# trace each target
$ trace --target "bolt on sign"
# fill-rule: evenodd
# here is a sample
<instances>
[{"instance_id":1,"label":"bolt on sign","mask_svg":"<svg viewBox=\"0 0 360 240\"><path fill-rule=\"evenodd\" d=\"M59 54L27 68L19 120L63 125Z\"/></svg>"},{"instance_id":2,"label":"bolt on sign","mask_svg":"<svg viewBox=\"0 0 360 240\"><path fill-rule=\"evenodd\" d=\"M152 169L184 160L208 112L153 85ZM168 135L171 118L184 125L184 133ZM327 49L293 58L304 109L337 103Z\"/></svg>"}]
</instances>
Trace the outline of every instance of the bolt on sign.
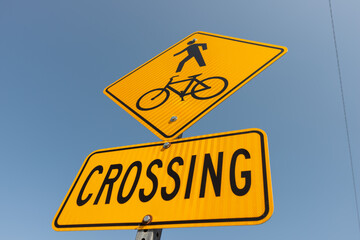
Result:
<instances>
[{"instance_id":1,"label":"bolt on sign","mask_svg":"<svg viewBox=\"0 0 360 240\"><path fill-rule=\"evenodd\" d=\"M259 129L242 130L173 140L167 148L160 142L99 150L92 153L87 157L53 220L53 228L60 231L81 230L136 229L238 225L250 225L263 223L271 217L273 210L273 203L269 161L267 139L266 133Z\"/></svg>"},{"instance_id":2,"label":"bolt on sign","mask_svg":"<svg viewBox=\"0 0 360 240\"><path fill-rule=\"evenodd\" d=\"M193 124L253 78L267 67L286 53L288 49L284 47L202 32L195 32L131 72L106 88L104 93L150 130L162 140L174 139Z\"/></svg>"}]
</instances>

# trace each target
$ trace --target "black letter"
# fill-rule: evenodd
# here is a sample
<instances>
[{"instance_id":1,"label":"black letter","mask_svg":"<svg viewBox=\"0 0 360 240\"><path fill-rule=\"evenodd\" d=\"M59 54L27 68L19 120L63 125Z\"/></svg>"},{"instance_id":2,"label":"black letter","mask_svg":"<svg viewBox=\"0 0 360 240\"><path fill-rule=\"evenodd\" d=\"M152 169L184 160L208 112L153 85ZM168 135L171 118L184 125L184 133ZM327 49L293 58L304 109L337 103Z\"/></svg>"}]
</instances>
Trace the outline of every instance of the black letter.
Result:
<instances>
[{"instance_id":1,"label":"black letter","mask_svg":"<svg viewBox=\"0 0 360 240\"><path fill-rule=\"evenodd\" d=\"M147 197L144 193L144 189L140 189L139 193L139 197L142 202L146 202L152 199L152 198L155 194L158 186L158 181L156 175L154 175L151 171L151 167L152 169L153 165L157 165L160 169L162 166L162 161L159 159L155 159L157 160L152 161L148 167L147 170L147 175L149 179L153 182L153 188L150 194Z\"/></svg>"},{"instance_id":2,"label":"black letter","mask_svg":"<svg viewBox=\"0 0 360 240\"><path fill-rule=\"evenodd\" d=\"M113 164L115 165L111 165L104 180L97 196L94 202L94 205L97 205L103 191L106 185L109 185L105 204L109 204L110 202L111 195L114 182L119 178L122 171L122 165L120 164ZM109 178L113 169L117 169L118 170L116 175L114 178L110 179Z\"/></svg>"},{"instance_id":3,"label":"black letter","mask_svg":"<svg viewBox=\"0 0 360 240\"><path fill-rule=\"evenodd\" d=\"M173 192L169 194L167 194L166 189L166 187L162 187L161 190L161 194L163 199L167 201L168 201L174 198L178 192L180 187L180 179L178 174L172 169L172 165L176 162L180 165L183 165L183 159L180 157L175 157L169 164L167 170L168 175L172 177L173 178L175 182L175 186Z\"/></svg>"},{"instance_id":4,"label":"black letter","mask_svg":"<svg viewBox=\"0 0 360 240\"><path fill-rule=\"evenodd\" d=\"M187 184L186 188L185 199L187 199L191 196L190 195L192 184L194 169L195 165L196 155L193 155L191 159L191 162L189 171Z\"/></svg>"},{"instance_id":5,"label":"black letter","mask_svg":"<svg viewBox=\"0 0 360 240\"><path fill-rule=\"evenodd\" d=\"M89 201L92 195L93 194L89 194L84 201L83 199L82 201L82 195L88 182L95 171L99 171L100 175L103 171L103 167L100 165L96 167L90 172L90 173L84 183L78 196L77 200L77 204L78 206L82 206L83 205Z\"/></svg>"},{"instance_id":6,"label":"black letter","mask_svg":"<svg viewBox=\"0 0 360 240\"><path fill-rule=\"evenodd\" d=\"M209 153L205 154L204 164L203 169L201 185L200 194L199 198L203 198L205 193L206 184L207 176L207 170L209 170L210 175L213 185L214 190L217 197L220 196L221 184L222 168L223 156L223 152L219 152L218 156L217 175L215 173L214 167L212 163L211 157Z\"/></svg>"},{"instance_id":7,"label":"black letter","mask_svg":"<svg viewBox=\"0 0 360 240\"><path fill-rule=\"evenodd\" d=\"M241 173L241 177L244 178L245 178L245 186L241 189L238 188L236 184L235 173L236 161L238 156L240 155L244 155L246 160L250 158L250 155L248 151L244 149L237 149L239 150L235 151L232 157L230 169L230 180L231 188L234 194L238 196L242 196L246 194L249 190L251 185L251 171L242 171Z\"/></svg>"},{"instance_id":8,"label":"black letter","mask_svg":"<svg viewBox=\"0 0 360 240\"><path fill-rule=\"evenodd\" d=\"M131 197L136 188L138 182L140 177L142 166L141 162L137 161L130 165L123 179L119 190L117 199L120 204L127 202ZM122 196L122 193L124 189L125 183L130 172L134 167L137 167L137 171L135 180L131 189L128 195L125 197Z\"/></svg>"}]
</instances>

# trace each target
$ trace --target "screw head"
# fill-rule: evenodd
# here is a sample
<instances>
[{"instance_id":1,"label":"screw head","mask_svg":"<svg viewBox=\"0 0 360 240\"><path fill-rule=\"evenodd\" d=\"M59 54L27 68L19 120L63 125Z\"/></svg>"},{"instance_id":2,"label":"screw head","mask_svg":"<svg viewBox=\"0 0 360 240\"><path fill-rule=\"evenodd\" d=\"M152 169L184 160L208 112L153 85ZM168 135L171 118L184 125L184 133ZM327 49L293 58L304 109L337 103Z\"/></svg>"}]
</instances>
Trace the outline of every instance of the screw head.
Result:
<instances>
[{"instance_id":1,"label":"screw head","mask_svg":"<svg viewBox=\"0 0 360 240\"><path fill-rule=\"evenodd\" d=\"M152 221L152 216L150 215L146 215L145 217L144 215L143 222L143 223L148 224Z\"/></svg>"},{"instance_id":2,"label":"screw head","mask_svg":"<svg viewBox=\"0 0 360 240\"><path fill-rule=\"evenodd\" d=\"M178 119L177 116L172 116L170 120L170 122L174 122Z\"/></svg>"},{"instance_id":3,"label":"screw head","mask_svg":"<svg viewBox=\"0 0 360 240\"><path fill-rule=\"evenodd\" d=\"M169 148L171 144L169 142L165 142L163 145L164 150L165 149L168 149Z\"/></svg>"}]
</instances>

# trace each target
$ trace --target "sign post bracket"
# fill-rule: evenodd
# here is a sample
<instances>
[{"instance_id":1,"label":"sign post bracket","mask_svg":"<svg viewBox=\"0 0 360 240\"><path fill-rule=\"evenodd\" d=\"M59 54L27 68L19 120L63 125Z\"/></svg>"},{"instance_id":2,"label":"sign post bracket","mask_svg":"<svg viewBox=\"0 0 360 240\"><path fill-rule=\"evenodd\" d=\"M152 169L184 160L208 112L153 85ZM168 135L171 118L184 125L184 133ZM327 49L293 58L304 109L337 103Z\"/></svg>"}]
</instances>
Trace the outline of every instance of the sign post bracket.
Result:
<instances>
[{"instance_id":1,"label":"sign post bracket","mask_svg":"<svg viewBox=\"0 0 360 240\"><path fill-rule=\"evenodd\" d=\"M141 230L137 230L137 232L135 240L160 240L162 232L162 229L143 229Z\"/></svg>"}]
</instances>

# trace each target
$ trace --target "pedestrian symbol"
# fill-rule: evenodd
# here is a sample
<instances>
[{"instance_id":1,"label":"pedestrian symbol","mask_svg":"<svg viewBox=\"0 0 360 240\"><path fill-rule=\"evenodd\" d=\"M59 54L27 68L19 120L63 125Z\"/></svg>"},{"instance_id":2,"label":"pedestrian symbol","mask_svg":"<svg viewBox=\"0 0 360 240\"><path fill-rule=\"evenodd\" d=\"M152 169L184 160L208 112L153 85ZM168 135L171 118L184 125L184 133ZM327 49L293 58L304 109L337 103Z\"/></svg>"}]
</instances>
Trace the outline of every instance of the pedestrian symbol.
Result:
<instances>
[{"instance_id":1,"label":"pedestrian symbol","mask_svg":"<svg viewBox=\"0 0 360 240\"><path fill-rule=\"evenodd\" d=\"M173 93L178 95L183 102L185 96L189 95L193 98L199 100L203 100L212 98L217 96L223 92L227 87L228 83L226 79L222 77L218 76L214 76L201 80L197 79L198 75L199 76L203 74L201 73L186 77L186 79L178 80L173 80L180 76L178 75L172 76L167 84L162 88L151 89L139 98L136 104L137 109L144 111L148 111L159 107L167 101L170 95L170 91ZM186 62L193 58L195 59L199 67L206 66L206 65L199 48L202 47L203 51L207 49L207 43L195 43L197 39L193 39L186 44L189 46L179 52L175 53L174 56L181 54L187 50L188 56L183 59L179 64L176 72L180 72ZM176 88L174 85L178 85L183 84L183 89ZM222 87L216 88L214 84L221 84ZM214 89L218 89L218 91L214 92ZM184 84L186 81L187 85ZM199 94L197 93L202 92Z\"/></svg>"},{"instance_id":2,"label":"pedestrian symbol","mask_svg":"<svg viewBox=\"0 0 360 240\"><path fill-rule=\"evenodd\" d=\"M200 67L205 66L207 66L206 65L203 58L199 48L202 47L203 51L207 49L207 44L205 43L199 43L195 44L196 39L192 39L194 40L190 41L186 44L190 45L183 50L173 55L176 56L180 54L185 51L187 51L188 55L188 56L183 59L179 64L177 69L176 72L180 72L187 61L193 58L195 58L195 59Z\"/></svg>"},{"instance_id":3,"label":"pedestrian symbol","mask_svg":"<svg viewBox=\"0 0 360 240\"><path fill-rule=\"evenodd\" d=\"M104 93L149 129L162 140L174 139L193 124L262 71L286 53L287 49L283 47L202 32L196 32L187 37L106 88ZM176 121L169 120L176 115Z\"/></svg>"}]
</instances>

